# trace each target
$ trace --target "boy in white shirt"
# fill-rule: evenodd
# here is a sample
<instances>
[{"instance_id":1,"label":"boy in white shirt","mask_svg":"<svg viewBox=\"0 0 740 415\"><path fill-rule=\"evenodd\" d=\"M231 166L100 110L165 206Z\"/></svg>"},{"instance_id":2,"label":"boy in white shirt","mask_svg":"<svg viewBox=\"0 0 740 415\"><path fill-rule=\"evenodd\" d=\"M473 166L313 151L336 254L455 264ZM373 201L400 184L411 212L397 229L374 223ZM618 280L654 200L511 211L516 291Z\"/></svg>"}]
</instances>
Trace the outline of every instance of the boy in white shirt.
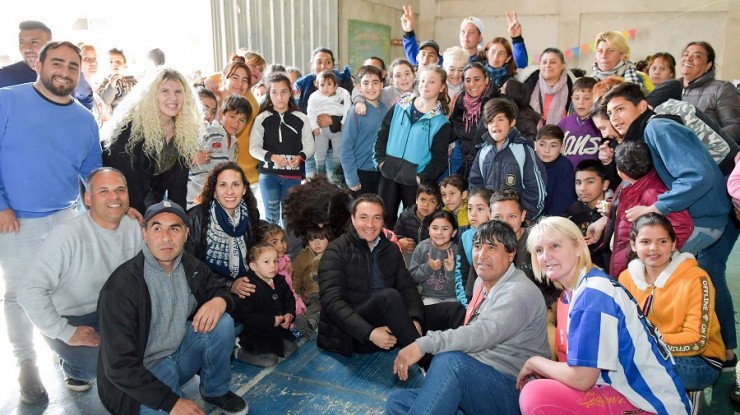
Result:
<instances>
[{"instance_id":1,"label":"boy in white shirt","mask_svg":"<svg viewBox=\"0 0 740 415\"><path fill-rule=\"evenodd\" d=\"M251 115L251 107L246 98L236 95L231 95L223 101L218 119L206 125L201 136L201 143L202 149L190 169L188 179L187 204L188 209L195 204L195 200L201 191L209 172L217 165L224 162L236 162L238 149L236 136L245 126Z\"/></svg>"}]
</instances>

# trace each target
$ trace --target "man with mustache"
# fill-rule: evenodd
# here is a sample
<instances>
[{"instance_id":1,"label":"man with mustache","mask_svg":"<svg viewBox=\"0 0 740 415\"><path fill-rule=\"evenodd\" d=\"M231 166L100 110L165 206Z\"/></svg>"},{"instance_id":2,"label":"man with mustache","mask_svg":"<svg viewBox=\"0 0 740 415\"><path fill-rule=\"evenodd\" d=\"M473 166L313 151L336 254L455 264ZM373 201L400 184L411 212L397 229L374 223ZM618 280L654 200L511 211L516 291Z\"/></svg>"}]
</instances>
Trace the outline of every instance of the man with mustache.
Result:
<instances>
[{"instance_id":1,"label":"man with mustache","mask_svg":"<svg viewBox=\"0 0 740 415\"><path fill-rule=\"evenodd\" d=\"M35 260L44 238L54 226L77 215L76 202L79 195L79 181L101 165L102 159L98 129L92 113L75 101L71 95L79 83L81 58L80 50L71 42L49 42L41 50L34 66L38 75L36 82L0 88L0 193L0 262L5 282L4 308L9 339L16 359L20 367L19 381L22 401L29 404L43 401L48 396L39 378L33 342L33 327L25 312L17 302L17 292L21 281L28 277L28 268Z\"/></svg>"},{"instance_id":2,"label":"man with mustache","mask_svg":"<svg viewBox=\"0 0 740 415\"><path fill-rule=\"evenodd\" d=\"M18 292L18 300L35 326L41 331L50 347L59 357L68 389L78 392L85 392L91 388L90 380L95 379L99 345L97 303L100 290L114 269L140 251L142 243L142 231L137 221L126 215L129 205L128 192L125 177L118 171L108 166L92 171L86 181L84 201L88 207L88 211L54 228L47 236Z\"/></svg>"}]
</instances>

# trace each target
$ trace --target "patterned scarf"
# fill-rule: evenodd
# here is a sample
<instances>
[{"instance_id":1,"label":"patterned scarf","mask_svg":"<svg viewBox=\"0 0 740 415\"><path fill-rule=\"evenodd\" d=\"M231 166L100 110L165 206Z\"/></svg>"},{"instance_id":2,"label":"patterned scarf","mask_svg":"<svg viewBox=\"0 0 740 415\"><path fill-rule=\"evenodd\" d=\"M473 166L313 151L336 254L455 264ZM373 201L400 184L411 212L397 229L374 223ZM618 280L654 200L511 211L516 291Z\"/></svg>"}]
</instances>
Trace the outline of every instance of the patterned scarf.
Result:
<instances>
[{"instance_id":1,"label":"patterned scarf","mask_svg":"<svg viewBox=\"0 0 740 415\"><path fill-rule=\"evenodd\" d=\"M568 90L567 85L568 75L563 69L557 83L553 86L549 86L545 80L540 76L538 76L538 81L531 95L530 102L530 106L539 113L542 114L547 124L552 124L556 125L564 116L567 110L566 105L568 98ZM552 95L553 97L549 105L548 114L544 114L543 108L547 95Z\"/></svg>"},{"instance_id":2,"label":"patterned scarf","mask_svg":"<svg viewBox=\"0 0 740 415\"><path fill-rule=\"evenodd\" d=\"M463 97L464 112L462 116L464 123L465 132L470 132L471 128L477 124L481 116L482 102L483 98L489 94L492 83L489 82L486 88L478 97L474 98L470 97L466 92Z\"/></svg>"},{"instance_id":3,"label":"patterned scarf","mask_svg":"<svg viewBox=\"0 0 740 415\"><path fill-rule=\"evenodd\" d=\"M235 210L233 219L218 202L213 201L209 210L209 222L207 227L206 250L205 262L214 272L234 278L245 275L247 271L246 266L247 248L244 236L249 230L248 210L243 200Z\"/></svg>"},{"instance_id":4,"label":"patterned scarf","mask_svg":"<svg viewBox=\"0 0 740 415\"><path fill-rule=\"evenodd\" d=\"M643 86L643 79L638 75L637 70L633 63L625 60L619 62L611 71L603 71L598 68L598 64L594 63L592 70L592 75L598 79L602 79L614 75L622 77L628 82L631 82Z\"/></svg>"},{"instance_id":5,"label":"patterned scarf","mask_svg":"<svg viewBox=\"0 0 740 415\"><path fill-rule=\"evenodd\" d=\"M508 75L508 66L506 64L499 68L493 68L490 64L486 64L486 68L491 78L498 87L501 88Z\"/></svg>"}]
</instances>

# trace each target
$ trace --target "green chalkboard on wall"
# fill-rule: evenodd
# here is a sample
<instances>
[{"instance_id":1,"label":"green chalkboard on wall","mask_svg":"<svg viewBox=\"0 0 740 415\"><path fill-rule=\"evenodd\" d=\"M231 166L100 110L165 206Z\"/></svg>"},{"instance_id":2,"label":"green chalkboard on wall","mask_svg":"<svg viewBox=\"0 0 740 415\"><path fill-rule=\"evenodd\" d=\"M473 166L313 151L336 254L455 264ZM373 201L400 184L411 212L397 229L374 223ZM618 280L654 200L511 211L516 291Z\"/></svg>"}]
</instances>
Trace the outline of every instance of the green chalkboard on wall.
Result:
<instances>
[{"instance_id":1,"label":"green chalkboard on wall","mask_svg":"<svg viewBox=\"0 0 740 415\"><path fill-rule=\"evenodd\" d=\"M390 37L391 31L390 26L357 20L349 20L349 62L353 72L355 74L362 64L364 60L371 56L376 56L381 57L388 65L391 56L390 41Z\"/></svg>"}]
</instances>

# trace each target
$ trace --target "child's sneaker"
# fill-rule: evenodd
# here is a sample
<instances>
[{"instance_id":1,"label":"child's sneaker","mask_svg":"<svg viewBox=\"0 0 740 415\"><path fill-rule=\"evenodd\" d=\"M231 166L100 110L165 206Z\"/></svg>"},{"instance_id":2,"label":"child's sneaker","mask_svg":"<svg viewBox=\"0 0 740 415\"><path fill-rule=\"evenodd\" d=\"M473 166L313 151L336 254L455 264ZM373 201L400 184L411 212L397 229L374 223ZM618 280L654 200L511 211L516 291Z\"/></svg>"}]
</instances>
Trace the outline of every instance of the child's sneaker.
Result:
<instances>
[{"instance_id":1,"label":"child's sneaker","mask_svg":"<svg viewBox=\"0 0 740 415\"><path fill-rule=\"evenodd\" d=\"M296 317L294 322L295 326L303 337L304 337L308 340L312 340L316 334L315 329L310 321L304 316L299 314Z\"/></svg>"}]
</instances>

